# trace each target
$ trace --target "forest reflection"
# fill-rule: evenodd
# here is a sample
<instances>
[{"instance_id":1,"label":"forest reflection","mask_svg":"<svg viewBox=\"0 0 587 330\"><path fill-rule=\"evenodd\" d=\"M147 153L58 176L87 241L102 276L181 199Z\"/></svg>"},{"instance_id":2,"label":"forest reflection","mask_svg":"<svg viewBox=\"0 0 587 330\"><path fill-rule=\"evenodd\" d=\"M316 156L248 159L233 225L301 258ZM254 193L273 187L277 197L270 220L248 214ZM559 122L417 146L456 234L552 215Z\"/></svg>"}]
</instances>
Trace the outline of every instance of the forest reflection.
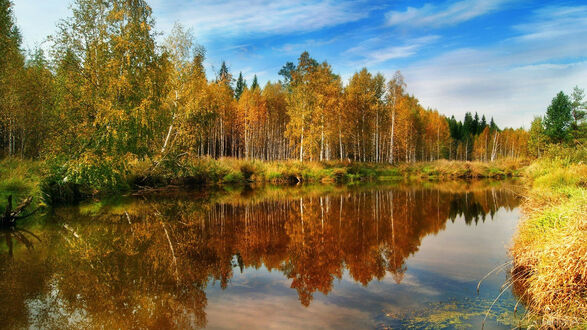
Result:
<instances>
[{"instance_id":1,"label":"forest reflection","mask_svg":"<svg viewBox=\"0 0 587 330\"><path fill-rule=\"evenodd\" d=\"M365 286L372 281L391 275L399 285L407 269L405 260L417 252L424 237L444 230L448 221L464 221L471 225L491 219L499 208L514 209L519 202L514 193L507 189L485 185L454 188L388 187L308 189L263 189L211 194L197 198L187 193L153 195L99 208L85 207L58 209L40 228L30 229L42 240L34 242L34 248L17 240L7 233L0 257L0 305L8 307L0 311L0 323L13 327L89 327L124 328L147 327L166 328L206 326L207 287L217 284L225 290L235 273L263 267L270 271L282 273L296 292L301 304L309 307L316 291L327 295L333 288L333 283L347 271L350 278Z\"/></svg>"}]
</instances>

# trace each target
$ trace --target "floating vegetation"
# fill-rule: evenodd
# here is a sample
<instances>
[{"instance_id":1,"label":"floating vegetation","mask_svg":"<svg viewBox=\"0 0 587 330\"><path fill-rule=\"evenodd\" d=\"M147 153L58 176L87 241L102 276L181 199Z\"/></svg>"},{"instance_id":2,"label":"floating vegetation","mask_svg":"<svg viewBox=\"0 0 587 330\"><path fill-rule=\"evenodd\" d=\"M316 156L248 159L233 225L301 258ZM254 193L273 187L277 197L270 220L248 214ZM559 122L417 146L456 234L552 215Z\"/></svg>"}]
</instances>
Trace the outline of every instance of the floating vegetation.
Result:
<instances>
[{"instance_id":1,"label":"floating vegetation","mask_svg":"<svg viewBox=\"0 0 587 330\"><path fill-rule=\"evenodd\" d=\"M458 329L474 328L477 323L480 327L484 317L492 304L493 300L489 298L466 298L462 300L453 299L446 301L426 303L420 308L402 313L386 313L386 317L390 320L389 327L428 329L437 329L441 328ZM514 313L514 309L515 301L503 299L491 307L487 320L509 328L523 327L526 322L522 313ZM383 329L388 327L384 325Z\"/></svg>"}]
</instances>

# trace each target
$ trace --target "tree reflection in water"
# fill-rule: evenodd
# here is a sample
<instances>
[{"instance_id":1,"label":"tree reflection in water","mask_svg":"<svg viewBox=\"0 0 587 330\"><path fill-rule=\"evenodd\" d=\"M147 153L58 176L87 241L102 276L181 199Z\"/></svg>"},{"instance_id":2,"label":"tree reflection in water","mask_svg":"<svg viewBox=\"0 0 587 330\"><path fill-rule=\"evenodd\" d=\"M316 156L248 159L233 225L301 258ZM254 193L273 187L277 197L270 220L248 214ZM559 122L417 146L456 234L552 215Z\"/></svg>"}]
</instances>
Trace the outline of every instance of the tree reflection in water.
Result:
<instances>
[{"instance_id":1,"label":"tree reflection in water","mask_svg":"<svg viewBox=\"0 0 587 330\"><path fill-rule=\"evenodd\" d=\"M188 194L160 195L137 199L89 213L83 207L58 209L37 232L40 242L34 251L28 251L32 240L11 234L25 244L13 246L9 239L0 254L1 297L0 323L12 327L28 326L133 328L137 327L176 328L206 326L206 288L215 283L226 289L234 273L265 266L268 270L282 272L297 292L301 304L309 306L316 290L326 295L332 290L335 279L341 279L345 270L353 280L365 286L373 280L391 276L400 284L406 271L406 259L417 252L424 236L444 230L447 222L463 217L468 224L484 221L502 207L513 209L519 204L514 194L506 190L484 186L460 187L451 189L401 187L389 188L333 188L326 192L300 189L262 189L258 192L211 194L204 198L194 198Z\"/></svg>"}]
</instances>

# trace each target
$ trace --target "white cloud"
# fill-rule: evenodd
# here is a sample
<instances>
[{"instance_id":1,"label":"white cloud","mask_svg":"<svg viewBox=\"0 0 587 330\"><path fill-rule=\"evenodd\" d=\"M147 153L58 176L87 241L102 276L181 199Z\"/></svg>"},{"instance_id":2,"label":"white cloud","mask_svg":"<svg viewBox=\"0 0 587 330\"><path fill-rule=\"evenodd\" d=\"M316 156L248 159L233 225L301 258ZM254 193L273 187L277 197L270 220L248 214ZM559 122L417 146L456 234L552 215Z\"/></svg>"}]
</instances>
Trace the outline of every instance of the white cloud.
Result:
<instances>
[{"instance_id":1,"label":"white cloud","mask_svg":"<svg viewBox=\"0 0 587 330\"><path fill-rule=\"evenodd\" d=\"M368 312L358 309L316 299L310 304L311 308L306 308L299 303L295 290L290 290L289 294L284 296L257 293L244 296L224 295L219 299L213 296L209 297L206 311L208 322L207 326L211 328L232 328L236 325L244 328L287 329L336 328L365 328L374 326ZM313 295L320 295L319 292Z\"/></svg>"},{"instance_id":2,"label":"white cloud","mask_svg":"<svg viewBox=\"0 0 587 330\"><path fill-rule=\"evenodd\" d=\"M367 17L369 10L363 1L307 0L294 2L286 0L235 0L227 1L205 0L150 0L149 3L153 9L153 14L157 21L157 30L168 32L176 21L194 29L199 41L204 42L220 38L224 40L233 37L247 35L253 36L314 31L323 28L354 21ZM56 31L55 25L59 20L70 16L69 4L72 0L17 0L15 4L15 13L25 39L25 46L30 47L40 43L48 36Z\"/></svg>"},{"instance_id":3,"label":"white cloud","mask_svg":"<svg viewBox=\"0 0 587 330\"><path fill-rule=\"evenodd\" d=\"M359 63L360 66L369 66L388 61L392 59L406 58L416 54L421 49L432 44L440 39L440 36L435 35L431 35L412 39L402 43L401 45L394 45L381 48L380 46L385 44L388 42L378 37L372 38L360 43L358 46L348 49L345 54L353 55L364 58Z\"/></svg>"},{"instance_id":4,"label":"white cloud","mask_svg":"<svg viewBox=\"0 0 587 330\"><path fill-rule=\"evenodd\" d=\"M430 27L434 28L458 24L480 16L494 12L501 9L502 5L512 0L463 0L450 4L438 5L429 3L419 8L409 7L404 11L391 11L386 14L387 24L391 26L403 26Z\"/></svg>"},{"instance_id":5,"label":"white cloud","mask_svg":"<svg viewBox=\"0 0 587 330\"><path fill-rule=\"evenodd\" d=\"M558 91L569 92L574 85L587 88L587 43L581 42L587 29L587 7L568 8L567 7L541 9L535 12L530 22L517 25L514 30L521 34L493 45L479 48L463 48L450 51L433 58L417 62L402 70L406 78L408 89L420 99L423 105L436 108L443 113L462 117L466 111L477 111L494 117L499 125L518 127L523 125L527 128L534 115L544 115L547 106ZM384 72L390 76L394 70Z\"/></svg>"},{"instance_id":6,"label":"white cloud","mask_svg":"<svg viewBox=\"0 0 587 330\"><path fill-rule=\"evenodd\" d=\"M536 10L535 15L535 20L529 23L525 23L514 26L514 29L522 34L518 39L522 41L536 41L544 39L548 39L568 37L571 35L582 36L584 39L587 28L587 6L578 6L574 7L562 6L559 7L549 6ZM576 39L575 43L581 43L582 39Z\"/></svg>"},{"instance_id":7,"label":"white cloud","mask_svg":"<svg viewBox=\"0 0 587 330\"><path fill-rule=\"evenodd\" d=\"M310 39L303 42L297 43L287 43L277 48L273 48L274 50L282 53L299 55L304 51L309 51L311 54L313 49L333 43L340 39L336 37L326 40L318 40Z\"/></svg>"},{"instance_id":8,"label":"white cloud","mask_svg":"<svg viewBox=\"0 0 587 330\"><path fill-rule=\"evenodd\" d=\"M165 31L175 20L179 20L183 24L193 28L199 38L207 39L219 37L225 38L243 35L278 34L314 31L323 28L358 20L366 17L368 12L362 2L325 0L300 1L278 0L237 0L227 1L203 0L192 3L187 2L156 0L151 2L155 13L160 17L158 26ZM173 17L173 21L168 20L169 17Z\"/></svg>"}]
</instances>

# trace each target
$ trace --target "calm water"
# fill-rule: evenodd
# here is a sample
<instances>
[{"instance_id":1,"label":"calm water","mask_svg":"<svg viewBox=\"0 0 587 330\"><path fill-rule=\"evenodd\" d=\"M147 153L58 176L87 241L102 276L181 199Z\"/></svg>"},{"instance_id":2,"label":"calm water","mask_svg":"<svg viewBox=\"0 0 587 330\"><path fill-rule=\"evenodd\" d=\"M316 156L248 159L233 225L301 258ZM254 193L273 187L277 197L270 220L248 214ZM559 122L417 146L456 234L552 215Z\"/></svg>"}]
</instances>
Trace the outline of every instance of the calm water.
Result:
<instances>
[{"instance_id":1,"label":"calm water","mask_svg":"<svg viewBox=\"0 0 587 330\"><path fill-rule=\"evenodd\" d=\"M34 327L59 328L184 328L189 327L230 328L389 328L418 327L479 328L489 306L507 280L503 271L484 282L477 296L476 283L492 269L508 260L507 250L519 218L518 201L510 184L476 182L468 184L447 183L440 186L376 186L346 187L324 186L238 188L215 193L179 192L125 198L119 201L56 209L52 214L31 221L23 226L26 231L4 233L0 249L0 325L9 328ZM507 289L491 311L485 328L511 328L518 323L512 312L516 300Z\"/></svg>"}]
</instances>

